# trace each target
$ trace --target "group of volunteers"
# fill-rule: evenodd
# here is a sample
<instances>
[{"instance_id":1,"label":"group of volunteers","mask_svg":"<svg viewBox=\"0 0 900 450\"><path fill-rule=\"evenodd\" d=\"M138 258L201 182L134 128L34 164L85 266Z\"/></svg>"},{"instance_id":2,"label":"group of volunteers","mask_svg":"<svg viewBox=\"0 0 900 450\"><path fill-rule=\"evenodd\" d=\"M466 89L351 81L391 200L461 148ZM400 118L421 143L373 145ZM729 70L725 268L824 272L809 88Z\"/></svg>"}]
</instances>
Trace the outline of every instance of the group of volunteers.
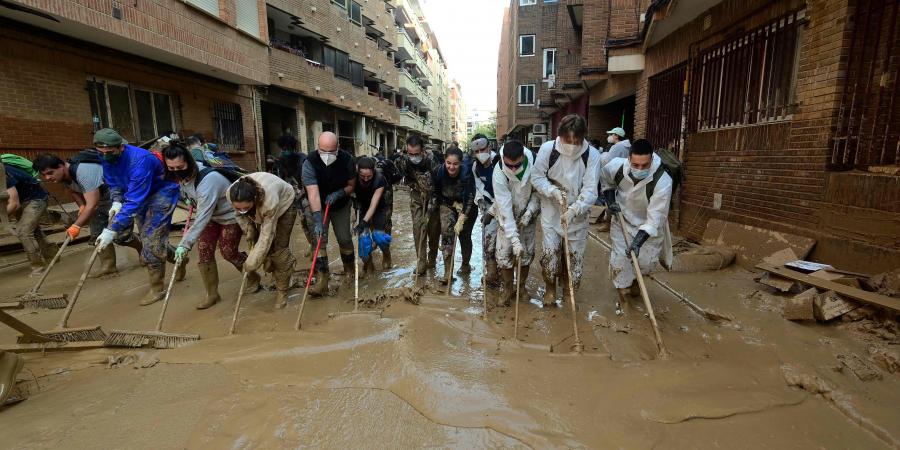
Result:
<instances>
[{"instance_id":1,"label":"group of volunteers","mask_svg":"<svg viewBox=\"0 0 900 450\"><path fill-rule=\"evenodd\" d=\"M417 275L436 268L437 252L442 251L444 271L438 278L445 283L452 281L457 241L462 258L457 274L470 273L473 228L480 215L485 285L502 288L501 303L510 305L517 291L515 269L520 269L517 284L523 289L536 249L538 222L541 230L540 268L545 287L543 305L556 305L558 288L566 298L570 281L577 289L583 276L591 206L601 200L612 215L610 233L613 244L609 267L622 304L635 294L635 276L630 259L635 254L642 270L650 271L660 259L671 261L671 240L666 222L674 183L650 143L643 139L628 141L621 127L608 131L611 150L603 153L586 141L586 119L574 114L560 120L556 139L544 143L535 154L518 140L508 140L495 152L484 135L473 136L468 155L454 144L442 154L429 150L421 136L408 136L405 149L388 160L380 157L355 157L338 146L338 137L329 131L319 134L315 151L301 152L295 138L286 135L276 140L281 153L270 161L270 172L245 173L211 163L209 145L197 134L185 140L169 139L151 151L129 144L112 128L96 131L91 148L66 161L53 154L39 155L32 165L44 181L64 184L78 208L78 216L65 233L74 240L86 226L97 248L103 275L117 272L114 244L134 248L147 271L150 289L140 305L148 305L163 299L166 263L175 263L175 280L183 280L189 252L196 246L198 267L207 294L196 307L208 309L220 301L216 253L246 277L245 292L259 291L262 270L272 275L276 293L275 308L285 307L297 261L289 246L298 217L309 249L318 249L309 269L316 275L309 294L317 297L329 295L330 268L328 248L329 228L334 234L345 274L355 271L355 234L365 275L374 271L374 249L381 249L383 269L391 268L390 238L393 212L393 183L402 178L408 187ZM54 253L38 227L38 218L47 208L47 193L33 176L11 164L4 164L8 198L6 214L18 218L16 229L35 272L39 272ZM177 245L171 245L168 237L174 211L180 201L189 209L188 225ZM564 254L566 236L569 255Z\"/></svg>"}]
</instances>

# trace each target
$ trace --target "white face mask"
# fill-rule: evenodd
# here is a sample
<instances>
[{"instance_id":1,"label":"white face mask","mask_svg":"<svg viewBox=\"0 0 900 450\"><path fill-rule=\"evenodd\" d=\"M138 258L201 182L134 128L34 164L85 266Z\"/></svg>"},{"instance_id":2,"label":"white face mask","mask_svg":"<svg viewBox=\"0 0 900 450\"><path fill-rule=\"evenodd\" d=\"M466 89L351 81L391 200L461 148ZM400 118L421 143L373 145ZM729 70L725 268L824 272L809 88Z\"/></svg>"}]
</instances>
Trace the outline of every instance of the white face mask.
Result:
<instances>
[{"instance_id":1,"label":"white face mask","mask_svg":"<svg viewBox=\"0 0 900 450\"><path fill-rule=\"evenodd\" d=\"M617 143L613 135L609 135L607 139L608 143L613 144Z\"/></svg>"},{"instance_id":2,"label":"white face mask","mask_svg":"<svg viewBox=\"0 0 900 450\"><path fill-rule=\"evenodd\" d=\"M581 149L581 145L577 144L569 144L560 142L558 145L559 152L568 156L574 155Z\"/></svg>"},{"instance_id":3,"label":"white face mask","mask_svg":"<svg viewBox=\"0 0 900 450\"><path fill-rule=\"evenodd\" d=\"M325 165L328 166L335 162L337 158L337 154L335 153L330 153L324 152L320 150L319 153L320 156Z\"/></svg>"},{"instance_id":4,"label":"white face mask","mask_svg":"<svg viewBox=\"0 0 900 450\"><path fill-rule=\"evenodd\" d=\"M416 165L420 164L423 160L423 156L418 154L416 155L408 155L409 160L412 164Z\"/></svg>"},{"instance_id":5,"label":"white face mask","mask_svg":"<svg viewBox=\"0 0 900 450\"><path fill-rule=\"evenodd\" d=\"M490 158L490 153L484 152L480 152L482 153L478 153L475 155L479 162L483 164L487 162Z\"/></svg>"}]
</instances>

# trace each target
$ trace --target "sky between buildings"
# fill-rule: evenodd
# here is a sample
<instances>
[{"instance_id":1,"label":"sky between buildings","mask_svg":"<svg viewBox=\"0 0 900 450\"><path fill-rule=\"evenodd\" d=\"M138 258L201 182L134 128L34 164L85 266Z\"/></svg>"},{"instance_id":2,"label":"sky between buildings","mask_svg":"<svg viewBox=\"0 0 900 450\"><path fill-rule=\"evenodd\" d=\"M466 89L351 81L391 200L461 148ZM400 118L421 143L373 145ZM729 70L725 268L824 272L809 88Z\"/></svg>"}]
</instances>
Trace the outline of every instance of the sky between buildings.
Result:
<instances>
[{"instance_id":1,"label":"sky between buildings","mask_svg":"<svg viewBox=\"0 0 900 450\"><path fill-rule=\"evenodd\" d=\"M436 36L442 53L447 62L451 79L456 79L461 85L463 97L468 110L495 110L497 93L496 72L504 6L508 5L509 0L420 0L427 20Z\"/></svg>"}]
</instances>

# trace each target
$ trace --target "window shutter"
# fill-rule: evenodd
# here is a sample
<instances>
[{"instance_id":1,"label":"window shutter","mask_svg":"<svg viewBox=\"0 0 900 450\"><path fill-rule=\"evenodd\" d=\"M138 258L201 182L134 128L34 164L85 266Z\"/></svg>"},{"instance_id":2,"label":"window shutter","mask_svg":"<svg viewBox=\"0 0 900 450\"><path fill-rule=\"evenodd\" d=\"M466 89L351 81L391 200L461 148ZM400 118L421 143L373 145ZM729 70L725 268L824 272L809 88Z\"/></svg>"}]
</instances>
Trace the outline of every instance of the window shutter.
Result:
<instances>
[{"instance_id":1,"label":"window shutter","mask_svg":"<svg viewBox=\"0 0 900 450\"><path fill-rule=\"evenodd\" d=\"M219 16L219 5L218 0L186 0L186 2L208 13L217 17Z\"/></svg>"},{"instance_id":2,"label":"window shutter","mask_svg":"<svg viewBox=\"0 0 900 450\"><path fill-rule=\"evenodd\" d=\"M258 4L256 0L237 0L236 5L237 27L242 30L254 36L259 37L259 17Z\"/></svg>"}]
</instances>

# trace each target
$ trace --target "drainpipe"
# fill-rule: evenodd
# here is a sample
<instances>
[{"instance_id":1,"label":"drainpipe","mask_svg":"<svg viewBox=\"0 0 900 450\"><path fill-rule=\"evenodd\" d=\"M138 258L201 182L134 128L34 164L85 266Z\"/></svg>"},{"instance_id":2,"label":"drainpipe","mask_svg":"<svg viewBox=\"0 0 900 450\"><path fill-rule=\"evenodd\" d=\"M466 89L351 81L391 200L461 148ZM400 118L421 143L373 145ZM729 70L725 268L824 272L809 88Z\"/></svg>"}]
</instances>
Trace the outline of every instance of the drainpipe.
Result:
<instances>
[{"instance_id":1,"label":"drainpipe","mask_svg":"<svg viewBox=\"0 0 900 450\"><path fill-rule=\"evenodd\" d=\"M261 138L260 133L260 121L258 109L260 106L257 90L255 86L251 86L251 95L253 106L253 114L254 130L256 146L256 153L257 171L264 171L265 169L263 152L260 142Z\"/></svg>"}]
</instances>

